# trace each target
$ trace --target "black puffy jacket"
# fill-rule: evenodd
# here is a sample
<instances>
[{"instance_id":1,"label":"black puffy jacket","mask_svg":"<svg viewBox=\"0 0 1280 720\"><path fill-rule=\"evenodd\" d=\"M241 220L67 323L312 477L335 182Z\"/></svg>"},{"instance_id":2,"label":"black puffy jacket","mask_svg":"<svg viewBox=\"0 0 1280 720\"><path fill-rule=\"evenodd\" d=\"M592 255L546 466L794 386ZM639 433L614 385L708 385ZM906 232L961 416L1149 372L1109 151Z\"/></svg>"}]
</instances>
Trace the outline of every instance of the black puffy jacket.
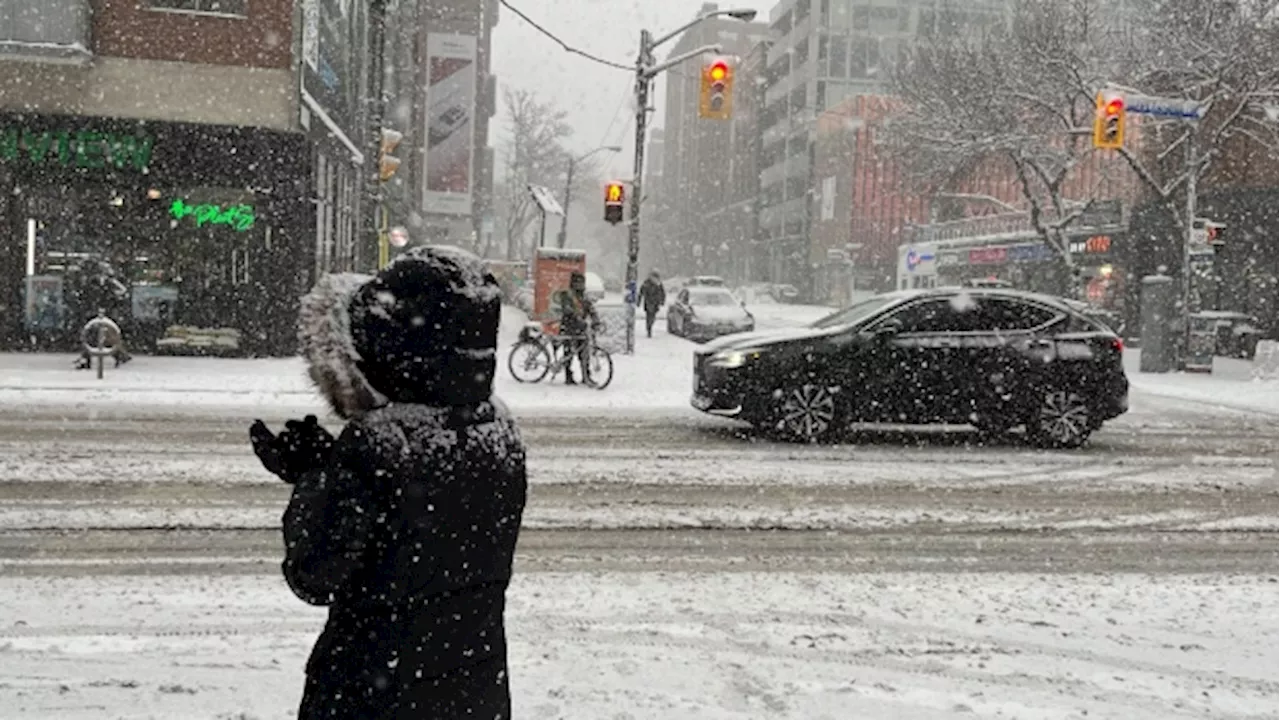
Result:
<instances>
[{"instance_id":1,"label":"black puffy jacket","mask_svg":"<svg viewBox=\"0 0 1280 720\"><path fill-rule=\"evenodd\" d=\"M503 612L526 493L525 453L515 424L505 407L491 396L498 317L498 286L475 257L456 251L424 249L406 254L376 277L328 276L304 299L300 335L311 375L338 414L349 419L327 462L299 479L284 517L285 576L294 593L309 603L330 606L328 622L309 659L300 718L400 719L511 718Z\"/></svg>"}]
</instances>

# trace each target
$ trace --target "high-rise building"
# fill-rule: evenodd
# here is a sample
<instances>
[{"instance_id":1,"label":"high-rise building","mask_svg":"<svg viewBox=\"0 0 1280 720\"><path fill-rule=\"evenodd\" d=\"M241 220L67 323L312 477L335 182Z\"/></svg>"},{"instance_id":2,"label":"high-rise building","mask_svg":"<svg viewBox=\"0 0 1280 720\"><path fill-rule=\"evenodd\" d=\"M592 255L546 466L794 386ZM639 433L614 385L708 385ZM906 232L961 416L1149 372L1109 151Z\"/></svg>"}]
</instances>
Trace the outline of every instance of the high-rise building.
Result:
<instances>
[{"instance_id":1,"label":"high-rise building","mask_svg":"<svg viewBox=\"0 0 1280 720\"><path fill-rule=\"evenodd\" d=\"M413 241L474 247L486 228L486 218L491 218L494 153L488 142L490 120L496 112L496 77L490 73L491 37L499 17L497 0L393 0L389 7L386 67L388 110L385 124L405 135L396 153L403 163L386 190L393 223L406 226Z\"/></svg>"},{"instance_id":2,"label":"high-rise building","mask_svg":"<svg viewBox=\"0 0 1280 720\"><path fill-rule=\"evenodd\" d=\"M811 295L815 269L810 259L810 239L819 191L813 174L817 119L848 96L884 94L891 67L910 40L956 27L981 28L1007 21L1007 0L978 0L959 10L943 0L901 0L873 5L865 0L783 0L771 10L769 20L772 39L765 76L765 106L762 116L762 136L760 232L768 250L768 280L792 284Z\"/></svg>"},{"instance_id":3,"label":"high-rise building","mask_svg":"<svg viewBox=\"0 0 1280 720\"><path fill-rule=\"evenodd\" d=\"M702 69L710 57L688 59L664 73L665 89L662 179L653 201L660 209L656 241L642 243L641 266L666 268L669 273L731 267L736 244L754 237L754 229L747 230L735 220L754 226L751 210L728 210L729 206L754 197L754 183L744 192L734 182L734 177L752 179L755 170L740 163L750 163L753 158L736 155L754 133L754 95L756 87L745 62L755 47L767 38L767 25L716 16L695 25L678 38L667 57L673 57L706 45L719 44L724 55L734 58L733 116L728 120L699 118L699 97ZM703 3L699 16L719 9L715 3Z\"/></svg>"}]
</instances>

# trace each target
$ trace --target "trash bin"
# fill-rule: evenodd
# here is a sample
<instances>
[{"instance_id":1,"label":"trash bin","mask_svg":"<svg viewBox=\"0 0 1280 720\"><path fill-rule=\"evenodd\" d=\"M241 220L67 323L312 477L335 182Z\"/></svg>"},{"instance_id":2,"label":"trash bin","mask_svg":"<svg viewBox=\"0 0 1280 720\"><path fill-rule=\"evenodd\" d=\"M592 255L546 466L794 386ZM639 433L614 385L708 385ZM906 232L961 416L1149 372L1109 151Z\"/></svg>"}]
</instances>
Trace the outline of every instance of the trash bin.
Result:
<instances>
[{"instance_id":1,"label":"trash bin","mask_svg":"<svg viewBox=\"0 0 1280 720\"><path fill-rule=\"evenodd\" d=\"M1190 317L1190 326L1188 350L1185 368L1186 372L1198 372L1211 373L1218 343L1218 319L1213 313L1193 313Z\"/></svg>"}]
</instances>

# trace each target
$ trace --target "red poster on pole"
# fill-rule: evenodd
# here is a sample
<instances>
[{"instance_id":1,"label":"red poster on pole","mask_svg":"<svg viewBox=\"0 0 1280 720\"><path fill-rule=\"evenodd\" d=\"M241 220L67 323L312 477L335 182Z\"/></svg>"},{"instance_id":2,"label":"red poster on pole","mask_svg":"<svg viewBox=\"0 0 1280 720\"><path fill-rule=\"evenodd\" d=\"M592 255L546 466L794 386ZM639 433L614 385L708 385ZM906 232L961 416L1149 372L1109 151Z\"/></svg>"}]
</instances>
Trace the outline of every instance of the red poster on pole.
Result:
<instances>
[{"instance_id":1,"label":"red poster on pole","mask_svg":"<svg viewBox=\"0 0 1280 720\"><path fill-rule=\"evenodd\" d=\"M559 334L559 319L555 310L554 298L557 293L568 290L572 272L586 273L586 251L548 248L538 248L535 253L534 270L535 291L533 320L541 322L545 332Z\"/></svg>"}]
</instances>

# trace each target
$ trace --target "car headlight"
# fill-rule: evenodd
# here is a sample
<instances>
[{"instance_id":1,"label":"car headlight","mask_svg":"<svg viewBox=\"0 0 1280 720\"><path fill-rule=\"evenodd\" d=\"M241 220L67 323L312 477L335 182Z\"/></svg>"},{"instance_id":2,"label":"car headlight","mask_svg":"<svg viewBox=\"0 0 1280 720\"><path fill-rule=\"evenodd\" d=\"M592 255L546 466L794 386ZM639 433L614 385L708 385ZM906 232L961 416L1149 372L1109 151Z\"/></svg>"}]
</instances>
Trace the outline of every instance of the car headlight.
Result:
<instances>
[{"instance_id":1,"label":"car headlight","mask_svg":"<svg viewBox=\"0 0 1280 720\"><path fill-rule=\"evenodd\" d=\"M709 362L715 366L725 368L736 368L741 367L753 359L758 358L761 353L759 349L748 349L746 350L728 350L715 353L711 358Z\"/></svg>"}]
</instances>

